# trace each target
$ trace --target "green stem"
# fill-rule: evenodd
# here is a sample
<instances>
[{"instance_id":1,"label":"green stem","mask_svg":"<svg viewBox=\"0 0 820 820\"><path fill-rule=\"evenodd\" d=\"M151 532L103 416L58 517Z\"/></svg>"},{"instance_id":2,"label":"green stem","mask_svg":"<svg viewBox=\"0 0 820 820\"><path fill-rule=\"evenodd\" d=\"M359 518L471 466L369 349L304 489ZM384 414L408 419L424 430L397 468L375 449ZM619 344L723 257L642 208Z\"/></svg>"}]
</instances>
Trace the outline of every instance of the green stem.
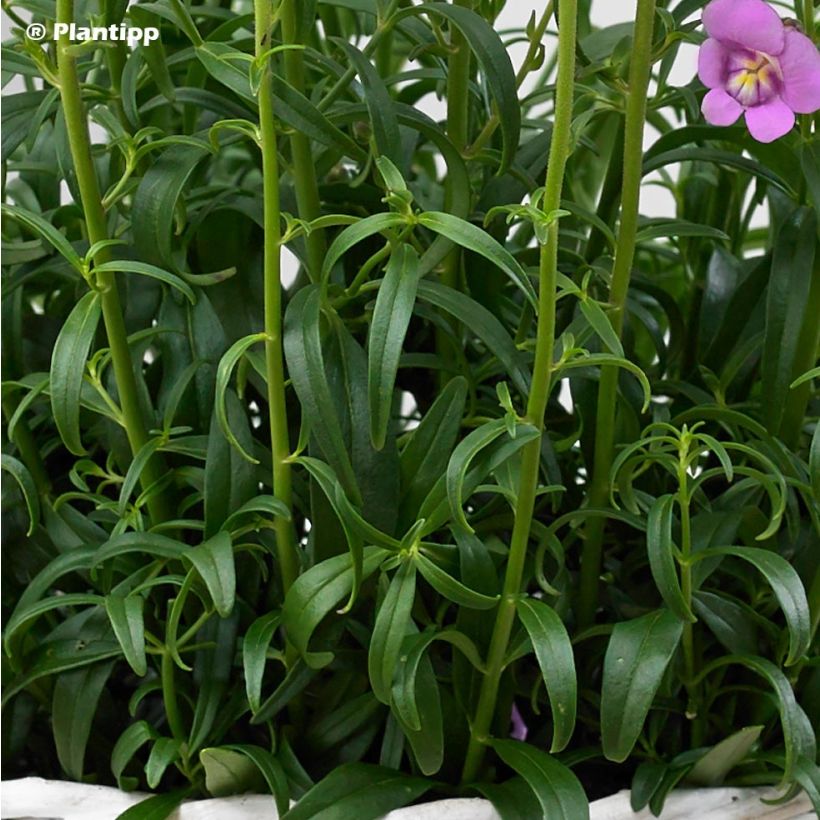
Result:
<instances>
[{"instance_id":1,"label":"green stem","mask_svg":"<svg viewBox=\"0 0 820 820\"><path fill-rule=\"evenodd\" d=\"M170 652L166 651L162 653L161 666L161 684L164 708L168 720L169 728L174 739L183 743L186 737L185 728L179 712L175 681L175 664Z\"/></svg>"},{"instance_id":2,"label":"green stem","mask_svg":"<svg viewBox=\"0 0 820 820\"><path fill-rule=\"evenodd\" d=\"M648 86L651 72L651 55L655 8L655 0L638 0L625 120L624 155L621 216L609 297L611 322L618 337L622 334L625 307L635 253L642 175L643 139L646 115ZM617 399L618 372L616 367L602 367L599 386L595 438L594 463L588 501L590 507L606 506L609 494L609 478L614 449L615 410ZM596 518L589 523L582 555L578 620L582 628L593 624L598 600L598 585L602 559L603 535L605 520Z\"/></svg>"},{"instance_id":3,"label":"green stem","mask_svg":"<svg viewBox=\"0 0 820 820\"><path fill-rule=\"evenodd\" d=\"M71 153L81 197L81 202L85 217L89 242L93 244L109 238L99 186L92 158L89 132L75 60L66 49L69 44L61 40L57 48L58 71L62 104ZM112 272L96 273L101 296L101 306L126 432L132 453L136 455L147 440L147 427L139 401L134 370L115 276ZM160 457L154 456L146 465L141 476L141 486L146 490L166 473ZM153 494L148 501L148 508L153 523L159 523L170 518L163 494ZM69 24L74 20L74 0L57 0L57 22ZM110 248L103 248L95 256L94 263L98 264L112 260Z\"/></svg>"},{"instance_id":4,"label":"green stem","mask_svg":"<svg viewBox=\"0 0 820 820\"><path fill-rule=\"evenodd\" d=\"M455 25L450 26L450 45L451 51L448 61L447 86L447 134L454 147L461 153L465 152L469 136L469 104L471 65L471 50L465 37ZM448 340L448 330L439 327L436 331L436 350L445 365L440 372L442 386L451 378L454 365L452 350ZM454 247L444 261L441 276L442 283L452 289L459 290L459 278L462 254L458 247ZM449 184L445 194L445 210L452 211L453 205L453 190ZM472 0L453 0L453 4L465 8L472 9ZM448 320L454 332L458 333L458 324L453 320Z\"/></svg>"},{"instance_id":5,"label":"green stem","mask_svg":"<svg viewBox=\"0 0 820 820\"><path fill-rule=\"evenodd\" d=\"M308 221L316 220L321 214L321 206L314 162L312 155L309 138L302 132L294 129L289 138L291 148L293 180L295 188L299 218ZM305 239L307 254L307 268L312 280L317 282L327 248L324 230L316 228ZM283 53L284 73L287 82L303 94L306 88L304 57L302 49L288 49ZM297 28L297 5L302 0L284 0L281 7L281 18L283 42L290 45L300 43Z\"/></svg>"},{"instance_id":6,"label":"green stem","mask_svg":"<svg viewBox=\"0 0 820 820\"><path fill-rule=\"evenodd\" d=\"M292 485L289 437L286 404L284 364L282 347L281 262L281 218L278 159L270 65L269 60L265 66L258 93L263 176L264 238L264 311L266 367L272 458L273 493L291 510L292 505ZM298 574L298 557L294 529L291 521L283 517L276 517L274 523L283 591L287 592ZM261 56L268 48L271 24L271 4L266 0L255 0L256 55Z\"/></svg>"},{"instance_id":7,"label":"green stem","mask_svg":"<svg viewBox=\"0 0 820 820\"><path fill-rule=\"evenodd\" d=\"M542 433L525 447L522 458L520 483L515 511L515 517L503 589L487 657L487 672L483 679L463 772L463 782L474 781L480 769L495 712L498 691L516 611L516 602L521 590L540 473L541 442L554 365L555 318L559 232L557 222L552 222L546 243L540 248L539 311L533 379L527 407L526 421ZM570 150L574 84L577 19L577 0L559 0L560 22L559 26L555 113L543 206L546 214L560 207L564 174Z\"/></svg>"}]
</instances>

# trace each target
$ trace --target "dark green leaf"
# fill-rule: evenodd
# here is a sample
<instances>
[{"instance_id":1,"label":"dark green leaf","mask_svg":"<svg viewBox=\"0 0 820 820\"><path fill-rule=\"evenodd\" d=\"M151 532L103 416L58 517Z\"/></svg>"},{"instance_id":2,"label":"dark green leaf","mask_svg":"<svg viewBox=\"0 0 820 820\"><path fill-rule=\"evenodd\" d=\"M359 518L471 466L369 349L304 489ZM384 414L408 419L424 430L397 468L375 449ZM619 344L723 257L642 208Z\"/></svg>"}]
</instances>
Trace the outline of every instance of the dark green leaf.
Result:
<instances>
[{"instance_id":1,"label":"dark green leaf","mask_svg":"<svg viewBox=\"0 0 820 820\"><path fill-rule=\"evenodd\" d=\"M100 296L96 291L90 291L79 300L64 323L55 343L51 359L50 378L51 402L54 419L63 442L72 454L81 455L85 453L80 434L80 397L88 355L95 335L101 312Z\"/></svg>"},{"instance_id":2,"label":"dark green leaf","mask_svg":"<svg viewBox=\"0 0 820 820\"><path fill-rule=\"evenodd\" d=\"M339 766L307 792L291 810L284 816L283 820L352 820L376 820L392 810L405 805L426 792L433 785L428 780L406 776L398 772L381 767L362 763L352 763Z\"/></svg>"},{"instance_id":3,"label":"dark green leaf","mask_svg":"<svg viewBox=\"0 0 820 820\"><path fill-rule=\"evenodd\" d=\"M621 762L628 757L641 731L663 676L676 650L683 631L683 623L668 610L659 610L632 620L616 624L606 651L604 662L601 708L601 728L604 755L610 760Z\"/></svg>"},{"instance_id":4,"label":"dark green leaf","mask_svg":"<svg viewBox=\"0 0 820 820\"><path fill-rule=\"evenodd\" d=\"M112 594L105 597L105 605L114 633L122 648L124 656L135 673L140 676L144 676L147 671L143 614L144 600L140 595L134 594L122 596Z\"/></svg>"},{"instance_id":5,"label":"dark green leaf","mask_svg":"<svg viewBox=\"0 0 820 820\"><path fill-rule=\"evenodd\" d=\"M650 566L655 583L666 605L679 618L693 623L696 619L682 593L676 567L674 548L672 541L672 515L675 497L671 495L664 495L654 501L648 513L647 528L647 546Z\"/></svg>"},{"instance_id":6,"label":"dark green leaf","mask_svg":"<svg viewBox=\"0 0 820 820\"><path fill-rule=\"evenodd\" d=\"M513 740L496 740L491 743L493 748L505 762L526 780L538 799L544 817L556 820L589 820L589 804L583 788L574 774L565 766L557 760L534 746Z\"/></svg>"},{"instance_id":7,"label":"dark green leaf","mask_svg":"<svg viewBox=\"0 0 820 820\"><path fill-rule=\"evenodd\" d=\"M368 668L371 685L374 695L383 703L389 703L392 683L401 649L410 620L410 615L415 597L416 565L410 560L405 560L399 567L392 580L376 617L368 654Z\"/></svg>"},{"instance_id":8,"label":"dark green leaf","mask_svg":"<svg viewBox=\"0 0 820 820\"><path fill-rule=\"evenodd\" d=\"M531 640L549 696L553 721L553 739L551 749L553 753L563 750L568 744L574 731L576 713L577 687L573 649L566 628L555 610L543 602L533 598L521 598L516 603L517 613Z\"/></svg>"},{"instance_id":9,"label":"dark green leaf","mask_svg":"<svg viewBox=\"0 0 820 820\"><path fill-rule=\"evenodd\" d=\"M368 338L368 394L370 407L371 435L375 447L380 450L384 447L391 416L395 381L406 333L412 317L418 283L418 255L409 245L401 245L392 253L379 288Z\"/></svg>"}]
</instances>

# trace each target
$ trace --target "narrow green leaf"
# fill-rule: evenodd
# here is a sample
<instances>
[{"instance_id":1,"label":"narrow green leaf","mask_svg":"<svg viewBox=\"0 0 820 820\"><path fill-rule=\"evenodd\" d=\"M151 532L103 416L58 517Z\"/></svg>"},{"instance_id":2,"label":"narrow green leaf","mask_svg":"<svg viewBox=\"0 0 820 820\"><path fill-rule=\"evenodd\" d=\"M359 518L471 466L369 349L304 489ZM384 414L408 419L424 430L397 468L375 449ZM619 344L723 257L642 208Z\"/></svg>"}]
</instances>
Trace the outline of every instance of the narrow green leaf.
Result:
<instances>
[{"instance_id":1,"label":"narrow green leaf","mask_svg":"<svg viewBox=\"0 0 820 820\"><path fill-rule=\"evenodd\" d=\"M263 332L244 337L233 344L224 355L220 361L217 369L215 410L222 432L234 448L246 459L252 463L259 462L242 447L230 426L228 416L226 393L234 369L251 347L260 342L265 341L266 336Z\"/></svg>"},{"instance_id":2,"label":"narrow green leaf","mask_svg":"<svg viewBox=\"0 0 820 820\"><path fill-rule=\"evenodd\" d=\"M608 317L598 302L591 299L582 299L579 304L580 310L596 334L606 346L611 353L619 357L625 357L621 341L614 329Z\"/></svg>"},{"instance_id":3,"label":"narrow green leaf","mask_svg":"<svg viewBox=\"0 0 820 820\"><path fill-rule=\"evenodd\" d=\"M289 806L290 788L287 777L281 764L272 753L258 746L243 744L232 744L221 748L245 755L257 768L264 778L269 790L274 797L279 817L283 817L287 811Z\"/></svg>"},{"instance_id":4,"label":"narrow green leaf","mask_svg":"<svg viewBox=\"0 0 820 820\"><path fill-rule=\"evenodd\" d=\"M418 223L441 235L445 236L458 245L482 256L500 268L523 294L536 312L538 308L535 290L525 271L514 257L490 235L480 228L465 220L447 213L428 211L417 216Z\"/></svg>"},{"instance_id":5,"label":"narrow green leaf","mask_svg":"<svg viewBox=\"0 0 820 820\"><path fill-rule=\"evenodd\" d=\"M290 127L302 133L318 143L341 152L352 160L363 161L367 154L348 134L338 128L303 94L291 85L280 74L274 73L271 79L275 98L275 108L277 116Z\"/></svg>"},{"instance_id":6,"label":"narrow green leaf","mask_svg":"<svg viewBox=\"0 0 820 820\"><path fill-rule=\"evenodd\" d=\"M784 673L770 661L761 657L732 655L720 659L721 665L732 663L741 664L767 680L771 687L776 699L782 727L785 750L784 784L792 781L794 770L802 756L812 761L816 759L817 750L815 734L811 722L802 707L797 702L793 688Z\"/></svg>"},{"instance_id":7,"label":"narrow green leaf","mask_svg":"<svg viewBox=\"0 0 820 820\"><path fill-rule=\"evenodd\" d=\"M332 652L312 653L308 651L308 644L311 636L318 625L340 602L352 590L354 575L351 556L344 554L326 560L300 575L289 591L282 612L282 620L290 642L313 668L320 668L333 659ZM364 549L362 577L368 577L388 555L384 550L370 546Z\"/></svg>"},{"instance_id":8,"label":"narrow green leaf","mask_svg":"<svg viewBox=\"0 0 820 820\"><path fill-rule=\"evenodd\" d=\"M115 820L166 820L183 801L189 792L184 789L168 793L155 795L144 800L121 813Z\"/></svg>"},{"instance_id":9,"label":"narrow green leaf","mask_svg":"<svg viewBox=\"0 0 820 820\"><path fill-rule=\"evenodd\" d=\"M338 235L330 246L323 262L320 278L323 283L327 282L334 267L344 254L357 244L370 237L397 227L404 223L404 216L391 212L383 212L368 216L347 227Z\"/></svg>"},{"instance_id":10,"label":"narrow green leaf","mask_svg":"<svg viewBox=\"0 0 820 820\"><path fill-rule=\"evenodd\" d=\"M236 589L236 577L232 542L229 533L221 532L187 552L183 555L196 569L207 588L218 614L224 619L231 614L234 606Z\"/></svg>"},{"instance_id":11,"label":"narrow green leaf","mask_svg":"<svg viewBox=\"0 0 820 820\"><path fill-rule=\"evenodd\" d=\"M577 700L577 685L573 649L566 628L555 610L543 602L533 598L523 598L516 602L517 613L529 636L548 692L553 720L553 737L551 752L559 752L567 746L574 732Z\"/></svg>"},{"instance_id":12,"label":"narrow green leaf","mask_svg":"<svg viewBox=\"0 0 820 820\"><path fill-rule=\"evenodd\" d=\"M647 522L647 548L651 572L656 585L666 605L678 618L691 622L697 621L682 593L677 571L672 538L672 517L675 500L674 495L664 495L654 501L649 510Z\"/></svg>"},{"instance_id":13,"label":"narrow green leaf","mask_svg":"<svg viewBox=\"0 0 820 820\"><path fill-rule=\"evenodd\" d=\"M620 762L626 760L643 728L644 722L665 672L676 650L683 631L683 623L668 610L658 610L638 618L616 624L607 648L604 663L601 708L601 727L604 756L611 761Z\"/></svg>"},{"instance_id":14,"label":"narrow green leaf","mask_svg":"<svg viewBox=\"0 0 820 820\"><path fill-rule=\"evenodd\" d=\"M789 666L796 664L809 649L811 638L810 612L806 593L799 575L786 559L777 554L760 548L744 547L719 547L702 550L696 553L695 560L729 556L741 559L755 566L767 580L785 616L789 631L789 651L784 665Z\"/></svg>"},{"instance_id":15,"label":"narrow green leaf","mask_svg":"<svg viewBox=\"0 0 820 820\"><path fill-rule=\"evenodd\" d=\"M80 435L80 396L89 352L94 339L101 312L100 296L96 291L89 291L77 302L62 327L53 348L50 372L51 405L54 419L61 437L68 450L75 455L85 454Z\"/></svg>"},{"instance_id":16,"label":"narrow green leaf","mask_svg":"<svg viewBox=\"0 0 820 820\"><path fill-rule=\"evenodd\" d=\"M399 567L392 579L386 595L377 614L368 653L368 669L372 690L377 699L383 703L389 704L393 677L396 671L398 660L410 620L410 615L415 598L416 574L416 567L412 560L405 560Z\"/></svg>"},{"instance_id":17,"label":"narrow green leaf","mask_svg":"<svg viewBox=\"0 0 820 820\"><path fill-rule=\"evenodd\" d=\"M137 676L144 676L147 671L143 612L144 600L141 595L135 594L124 596L112 594L105 597L105 607L115 635L122 648L124 656Z\"/></svg>"},{"instance_id":18,"label":"narrow green leaf","mask_svg":"<svg viewBox=\"0 0 820 820\"><path fill-rule=\"evenodd\" d=\"M574 774L565 766L553 757L534 746L513 740L493 740L490 745L506 763L525 779L535 794L541 807L543 817L552 820L589 820L589 803L583 788Z\"/></svg>"},{"instance_id":19,"label":"narrow green leaf","mask_svg":"<svg viewBox=\"0 0 820 820\"><path fill-rule=\"evenodd\" d=\"M502 418L486 423L473 431L461 441L454 451L447 466L446 476L447 494L453 518L459 523L461 527L469 532L474 532L466 518L463 507L466 500L463 493L466 476L472 462L479 452L507 433L506 421Z\"/></svg>"},{"instance_id":20,"label":"narrow green leaf","mask_svg":"<svg viewBox=\"0 0 820 820\"><path fill-rule=\"evenodd\" d=\"M243 641L242 657L246 692L251 711L255 713L259 710L261 702L261 689L267 657L267 652L274 635L281 621L281 614L277 612L271 612L256 619L248 629Z\"/></svg>"},{"instance_id":21,"label":"narrow green leaf","mask_svg":"<svg viewBox=\"0 0 820 820\"><path fill-rule=\"evenodd\" d=\"M443 570L421 553L416 553L414 559L422 575L432 587L447 599L460 606L470 609L483 610L495 608L499 600L499 596L488 596L475 591L467 587L448 573Z\"/></svg>"},{"instance_id":22,"label":"narrow green leaf","mask_svg":"<svg viewBox=\"0 0 820 820\"><path fill-rule=\"evenodd\" d=\"M9 216L24 225L55 248L62 257L78 272L83 273L83 260L63 234L39 214L14 206L3 204L2 209L3 215Z\"/></svg>"},{"instance_id":23,"label":"narrow green leaf","mask_svg":"<svg viewBox=\"0 0 820 820\"><path fill-rule=\"evenodd\" d=\"M36 485L30 473L23 463L10 455L2 454L0 458L0 469L7 471L15 479L23 494L29 517L29 524L27 535L31 535L40 519L40 500Z\"/></svg>"},{"instance_id":24,"label":"narrow green leaf","mask_svg":"<svg viewBox=\"0 0 820 820\"><path fill-rule=\"evenodd\" d=\"M467 381L462 377L456 377L448 382L439 394L404 448L400 457L402 498L402 523L411 518L416 521L416 514L422 502L440 476L444 473L460 430L467 393Z\"/></svg>"},{"instance_id":25,"label":"narrow green leaf","mask_svg":"<svg viewBox=\"0 0 820 820\"><path fill-rule=\"evenodd\" d=\"M196 298L193 290L187 282L180 277L154 265L130 260L117 260L94 266L93 272L126 273L132 273L148 277L163 282L183 294L191 304L195 304Z\"/></svg>"},{"instance_id":26,"label":"narrow green leaf","mask_svg":"<svg viewBox=\"0 0 820 820\"><path fill-rule=\"evenodd\" d=\"M407 776L395 771L378 766L362 763L350 763L339 766L307 792L289 812L283 816L284 820L376 820L396 808L403 806L417 798L432 787L432 782L425 779Z\"/></svg>"},{"instance_id":27,"label":"narrow green leaf","mask_svg":"<svg viewBox=\"0 0 820 820\"><path fill-rule=\"evenodd\" d=\"M521 109L518 102L516 76L506 47L496 31L482 16L466 7L436 2L413 7L404 14L432 13L443 17L460 30L475 56L497 109L503 144L500 173L508 168L518 148L521 125Z\"/></svg>"},{"instance_id":28,"label":"narrow green leaf","mask_svg":"<svg viewBox=\"0 0 820 820\"><path fill-rule=\"evenodd\" d=\"M732 734L713 747L702 757L698 761L687 776L687 781L693 784L704 787L716 787L721 785L732 769L744 760L760 736L764 726L750 726Z\"/></svg>"},{"instance_id":29,"label":"narrow green leaf","mask_svg":"<svg viewBox=\"0 0 820 820\"><path fill-rule=\"evenodd\" d=\"M160 737L155 740L145 766L146 781L150 789L156 789L168 767L181 757L181 744L177 740L167 737Z\"/></svg>"},{"instance_id":30,"label":"narrow green leaf","mask_svg":"<svg viewBox=\"0 0 820 820\"><path fill-rule=\"evenodd\" d=\"M778 434L788 397L789 386L792 381L800 334L805 320L805 312L811 303L809 295L817 250L817 219L813 208L801 207L783 225L774 245L766 308L766 325L761 366L762 376L762 393L767 399L762 405L766 426L772 434Z\"/></svg>"},{"instance_id":31,"label":"narrow green leaf","mask_svg":"<svg viewBox=\"0 0 820 820\"><path fill-rule=\"evenodd\" d=\"M384 447L391 415L394 387L405 336L412 317L418 283L418 255L409 245L401 245L392 253L379 288L368 338L368 392L371 422L371 436L374 446L379 450Z\"/></svg>"},{"instance_id":32,"label":"narrow green leaf","mask_svg":"<svg viewBox=\"0 0 820 820\"><path fill-rule=\"evenodd\" d=\"M157 731L146 720L140 720L130 725L122 732L115 745L110 757L111 770L120 789L124 789L126 780L123 776L123 772L138 750L147 742L157 737Z\"/></svg>"},{"instance_id":33,"label":"narrow green leaf","mask_svg":"<svg viewBox=\"0 0 820 820\"><path fill-rule=\"evenodd\" d=\"M530 377L522 363L520 354L511 336L496 316L479 303L458 291L436 282L421 280L418 287L418 297L440 308L455 318L479 338L504 366L507 372L523 395L528 395Z\"/></svg>"},{"instance_id":34,"label":"narrow green leaf","mask_svg":"<svg viewBox=\"0 0 820 820\"><path fill-rule=\"evenodd\" d=\"M114 664L105 662L61 673L55 680L52 699L51 714L52 727L58 759L64 771L74 780L81 781L83 777L85 753L99 699L112 670Z\"/></svg>"},{"instance_id":35,"label":"narrow green leaf","mask_svg":"<svg viewBox=\"0 0 820 820\"><path fill-rule=\"evenodd\" d=\"M444 736L440 689L429 654L425 653L419 658L414 675L414 704L418 714L418 724L412 726L404 722L401 710L395 708L393 713L410 745L417 764L423 774L430 776L440 771L444 758Z\"/></svg>"},{"instance_id":36,"label":"narrow green leaf","mask_svg":"<svg viewBox=\"0 0 820 820\"><path fill-rule=\"evenodd\" d=\"M311 423L312 433L346 493L354 502L359 500L359 490L326 373L320 325L321 309L321 294L318 287L306 287L299 291L287 307L284 323L284 350L291 379L304 412ZM332 247L325 258L326 263L332 251Z\"/></svg>"},{"instance_id":37,"label":"narrow green leaf","mask_svg":"<svg viewBox=\"0 0 820 820\"><path fill-rule=\"evenodd\" d=\"M387 157L397 164L401 163L403 153L400 132L393 101L381 77L372 64L354 45L340 38L332 38L334 42L342 48L361 78L364 89L364 100L367 105L373 130L373 135L379 155Z\"/></svg>"}]
</instances>

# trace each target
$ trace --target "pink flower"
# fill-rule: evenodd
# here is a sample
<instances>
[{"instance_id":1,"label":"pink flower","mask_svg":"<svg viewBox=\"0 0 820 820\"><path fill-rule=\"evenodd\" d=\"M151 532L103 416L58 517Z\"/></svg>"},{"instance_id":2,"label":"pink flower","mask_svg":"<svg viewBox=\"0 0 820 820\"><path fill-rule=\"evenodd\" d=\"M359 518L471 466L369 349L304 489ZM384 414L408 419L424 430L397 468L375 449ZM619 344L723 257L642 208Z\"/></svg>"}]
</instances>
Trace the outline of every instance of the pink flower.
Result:
<instances>
[{"instance_id":1,"label":"pink flower","mask_svg":"<svg viewBox=\"0 0 820 820\"><path fill-rule=\"evenodd\" d=\"M820 109L820 54L812 41L794 26L784 22L764 0L712 0L703 11L703 22L709 38L703 43L699 55L698 77L710 90L703 99L702 112L711 125L730 126L744 113L748 130L757 141L769 143L787 134L795 126L795 113L810 114Z\"/></svg>"},{"instance_id":2,"label":"pink flower","mask_svg":"<svg viewBox=\"0 0 820 820\"><path fill-rule=\"evenodd\" d=\"M510 737L522 741L526 740L528 733L528 728L516 704L513 702L511 714L511 725Z\"/></svg>"}]
</instances>

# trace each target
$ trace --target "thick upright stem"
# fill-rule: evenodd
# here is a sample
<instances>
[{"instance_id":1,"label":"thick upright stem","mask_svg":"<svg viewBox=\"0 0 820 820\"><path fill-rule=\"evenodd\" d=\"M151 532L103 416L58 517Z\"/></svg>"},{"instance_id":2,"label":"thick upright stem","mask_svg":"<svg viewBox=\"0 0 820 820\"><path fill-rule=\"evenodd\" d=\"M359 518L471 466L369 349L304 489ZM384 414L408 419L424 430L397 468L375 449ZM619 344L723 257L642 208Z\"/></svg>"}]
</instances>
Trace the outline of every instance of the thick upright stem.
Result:
<instances>
[{"instance_id":1,"label":"thick upright stem","mask_svg":"<svg viewBox=\"0 0 820 820\"><path fill-rule=\"evenodd\" d=\"M469 44L463 34L455 25L451 25L450 36L451 52L448 61L447 90L447 133L450 140L459 152L464 153L469 139L469 88L471 69L471 53ZM453 289L459 289L459 277L462 255L459 248L455 247L448 255L444 261L441 277L442 283ZM441 372L443 382L448 381L451 376L452 350L447 338L447 330L439 328L437 332L437 350L445 365ZM453 0L454 5L471 9L473 5L472 0ZM446 210L452 210L452 190L449 185L446 192Z\"/></svg>"},{"instance_id":2,"label":"thick upright stem","mask_svg":"<svg viewBox=\"0 0 820 820\"><path fill-rule=\"evenodd\" d=\"M483 679L463 773L463 782L473 781L479 772L490 731L510 636L514 624L516 601L521 589L540 474L541 444L554 364L556 288L559 235L557 221L550 226L547 242L540 248L539 312L533 380L527 408L526 421L537 428L541 434L526 446L523 452L520 481L513 530L503 588L487 659L487 672ZM560 208L564 174L570 150L574 83L577 16L577 0L559 0L558 73L556 83L555 114L543 206L545 214Z\"/></svg>"},{"instance_id":3,"label":"thick upright stem","mask_svg":"<svg viewBox=\"0 0 820 820\"><path fill-rule=\"evenodd\" d=\"M293 172L293 178L296 194L299 218L309 221L314 220L320 216L321 208L316 175L309 138L303 133L295 129L290 136ZM309 274L314 281L318 279L326 250L325 234L323 230L312 230L305 240L307 252L307 265ZM300 92L305 91L305 72L303 52L297 49L287 49L283 55L285 79ZM281 9L282 33L285 44L299 44L296 7L302 0L284 0Z\"/></svg>"},{"instance_id":4,"label":"thick upright stem","mask_svg":"<svg viewBox=\"0 0 820 820\"><path fill-rule=\"evenodd\" d=\"M60 91L71 153L81 197L89 242L93 244L109 238L99 186L92 158L88 127L75 60L67 50L68 42L58 43L57 54ZM97 282L101 292L101 306L126 432L133 455L137 453L147 441L147 426L139 403L135 375L115 275L110 272L97 273ZM146 465L141 476L141 485L145 489L163 477L164 471L160 457L154 456ZM150 516L154 524L168 519L167 505L162 494L153 493L147 503ZM74 22L74 0L57 0L57 22L67 24ZM109 248L103 248L95 255L94 262L98 264L112 260Z\"/></svg>"},{"instance_id":5,"label":"thick upright stem","mask_svg":"<svg viewBox=\"0 0 820 820\"><path fill-rule=\"evenodd\" d=\"M642 174L643 139L646 115L646 103L652 63L651 49L656 0L638 0L626 109L621 214L609 298L610 307L609 316L616 334L620 337L622 333L625 307L635 253ZM606 505L609 493L609 478L614 449L615 410L617 399L618 369L610 366L602 368L598 394L594 463L588 501L590 508ZM594 518L589 523L582 555L578 620L581 627L590 625L594 620L598 597L598 581L601 567L604 524L605 518Z\"/></svg>"},{"instance_id":6,"label":"thick upright stem","mask_svg":"<svg viewBox=\"0 0 820 820\"><path fill-rule=\"evenodd\" d=\"M289 437L286 404L284 364L282 345L281 264L281 219L278 158L269 60L265 65L258 95L263 176L264 235L264 297L266 370L272 457L272 477L274 494L290 509L292 505L292 490ZM278 516L275 520L278 555L283 588L286 593L299 573L294 530L291 521ZM271 21L271 6L269 0L255 0L256 53L259 58L269 49Z\"/></svg>"}]
</instances>

